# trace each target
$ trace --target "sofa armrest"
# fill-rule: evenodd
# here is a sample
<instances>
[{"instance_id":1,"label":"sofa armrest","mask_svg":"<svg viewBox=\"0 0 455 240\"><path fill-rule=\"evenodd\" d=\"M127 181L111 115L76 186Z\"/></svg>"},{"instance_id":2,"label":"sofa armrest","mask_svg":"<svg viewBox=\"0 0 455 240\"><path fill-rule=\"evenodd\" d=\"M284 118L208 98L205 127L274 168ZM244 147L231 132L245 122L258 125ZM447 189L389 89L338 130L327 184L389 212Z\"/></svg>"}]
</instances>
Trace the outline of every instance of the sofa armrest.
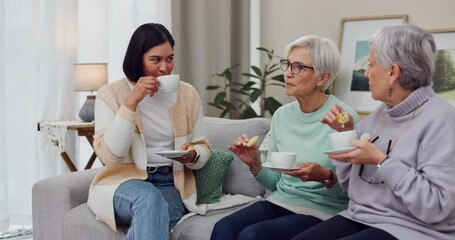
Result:
<instances>
[{"instance_id":1,"label":"sofa armrest","mask_svg":"<svg viewBox=\"0 0 455 240\"><path fill-rule=\"evenodd\" d=\"M91 169L93 170L88 170L64 174L50 178L42 180L34 184L32 191L32 207L33 229L33 239L38 240L42 240L63 239L63 224L65 215L73 208L83 203L87 202L90 184L99 169Z\"/></svg>"}]
</instances>

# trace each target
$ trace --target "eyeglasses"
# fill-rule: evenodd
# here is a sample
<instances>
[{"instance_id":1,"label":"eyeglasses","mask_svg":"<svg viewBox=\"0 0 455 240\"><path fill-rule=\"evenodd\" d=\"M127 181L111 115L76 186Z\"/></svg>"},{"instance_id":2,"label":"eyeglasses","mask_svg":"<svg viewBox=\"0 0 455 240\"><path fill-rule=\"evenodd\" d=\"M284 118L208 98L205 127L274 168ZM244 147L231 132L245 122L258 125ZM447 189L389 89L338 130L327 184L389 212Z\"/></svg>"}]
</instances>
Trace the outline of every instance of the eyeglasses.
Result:
<instances>
[{"instance_id":1,"label":"eyeglasses","mask_svg":"<svg viewBox=\"0 0 455 240\"><path fill-rule=\"evenodd\" d=\"M364 167L364 164L361 164L359 171L359 178L360 178L364 181L370 184L384 184L384 182L382 181L378 181L374 179L367 179L362 176L363 171ZM387 149L386 153L387 157L391 151L391 145L392 141L390 138ZM377 137L370 143L374 143L379 137Z\"/></svg>"},{"instance_id":2,"label":"eyeglasses","mask_svg":"<svg viewBox=\"0 0 455 240\"><path fill-rule=\"evenodd\" d=\"M298 74L302 71L301 70L306 68L307 69L314 70L314 68L309 66L306 66L300 63L296 62L290 63L287 59L284 59L280 60L280 66L283 71L286 71L291 65L291 69L292 73L297 75Z\"/></svg>"}]
</instances>

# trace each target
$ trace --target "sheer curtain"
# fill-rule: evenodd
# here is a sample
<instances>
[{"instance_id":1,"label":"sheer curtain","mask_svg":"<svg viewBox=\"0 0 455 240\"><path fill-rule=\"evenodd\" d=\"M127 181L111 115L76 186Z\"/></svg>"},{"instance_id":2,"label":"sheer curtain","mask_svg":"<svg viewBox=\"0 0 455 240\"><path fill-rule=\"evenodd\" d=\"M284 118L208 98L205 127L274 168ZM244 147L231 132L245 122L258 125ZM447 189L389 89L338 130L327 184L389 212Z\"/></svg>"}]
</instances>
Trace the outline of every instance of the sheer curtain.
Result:
<instances>
[{"instance_id":1,"label":"sheer curtain","mask_svg":"<svg viewBox=\"0 0 455 240\"><path fill-rule=\"evenodd\" d=\"M5 17L0 17L0 30L2 33L0 36L0 153L5 153L6 149L5 144L6 144L5 121L5 85L4 76L5 56L4 51L4 36L3 32L4 26L4 18ZM0 158L0 232L7 229L9 224L8 212L7 189L6 161L6 159L4 156ZM4 3L0 1L0 11L3 15Z\"/></svg>"},{"instance_id":2,"label":"sheer curtain","mask_svg":"<svg viewBox=\"0 0 455 240\"><path fill-rule=\"evenodd\" d=\"M0 150L2 154L0 162L0 222L1 226L16 225L31 225L31 189L33 184L40 179L67 171L66 167L58 157L52 159L41 146L42 135L37 131L37 122L44 120L67 120L72 119L76 116L73 74L73 65L76 55L77 29L77 0L1 0L0 5L0 21L1 25L0 42L0 114Z\"/></svg>"}]
</instances>

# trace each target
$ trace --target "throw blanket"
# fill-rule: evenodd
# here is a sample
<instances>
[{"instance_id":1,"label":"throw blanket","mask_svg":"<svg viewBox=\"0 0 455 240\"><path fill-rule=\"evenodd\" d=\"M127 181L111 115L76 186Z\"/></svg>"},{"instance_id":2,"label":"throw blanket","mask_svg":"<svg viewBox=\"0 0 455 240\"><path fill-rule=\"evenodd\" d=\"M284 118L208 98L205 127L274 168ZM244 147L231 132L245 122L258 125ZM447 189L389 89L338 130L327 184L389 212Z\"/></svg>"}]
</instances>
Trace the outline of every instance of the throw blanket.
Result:
<instances>
[{"instance_id":1,"label":"throw blanket","mask_svg":"<svg viewBox=\"0 0 455 240\"><path fill-rule=\"evenodd\" d=\"M246 204L251 202L263 198L259 196L255 197L252 197L238 194L234 195L227 194L223 194L220 199L220 202L209 204L203 204L206 205L207 212L212 211L227 209ZM175 228L177 226L184 221L194 216L198 215L198 214L194 212L190 212L181 218L179 222L171 229L171 233Z\"/></svg>"}]
</instances>

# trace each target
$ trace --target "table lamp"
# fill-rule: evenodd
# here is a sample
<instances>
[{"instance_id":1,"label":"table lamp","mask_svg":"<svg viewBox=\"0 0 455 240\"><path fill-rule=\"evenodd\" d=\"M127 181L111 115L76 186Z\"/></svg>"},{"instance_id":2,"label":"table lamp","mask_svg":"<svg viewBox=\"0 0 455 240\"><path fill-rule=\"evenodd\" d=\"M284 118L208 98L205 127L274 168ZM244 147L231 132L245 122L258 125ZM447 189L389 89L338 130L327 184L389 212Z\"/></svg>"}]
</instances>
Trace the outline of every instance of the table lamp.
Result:
<instances>
[{"instance_id":1,"label":"table lamp","mask_svg":"<svg viewBox=\"0 0 455 240\"><path fill-rule=\"evenodd\" d=\"M86 64L75 64L76 91L91 91L91 93L98 90L102 86L107 83L107 63L88 63ZM87 95L87 99L83 105L79 112L79 117L85 122L90 122L94 120L94 114L95 100L96 96L93 94L89 94L91 95Z\"/></svg>"}]
</instances>

